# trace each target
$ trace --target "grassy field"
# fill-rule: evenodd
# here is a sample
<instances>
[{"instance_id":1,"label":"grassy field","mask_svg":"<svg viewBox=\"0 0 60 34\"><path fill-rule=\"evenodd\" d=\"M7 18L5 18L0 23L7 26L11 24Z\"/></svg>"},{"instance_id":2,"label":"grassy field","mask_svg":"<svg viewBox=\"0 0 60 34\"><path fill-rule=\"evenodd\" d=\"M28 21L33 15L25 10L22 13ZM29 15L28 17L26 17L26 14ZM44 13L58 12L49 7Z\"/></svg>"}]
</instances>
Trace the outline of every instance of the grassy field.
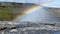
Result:
<instances>
[{"instance_id":1,"label":"grassy field","mask_svg":"<svg viewBox=\"0 0 60 34\"><path fill-rule=\"evenodd\" d=\"M13 15L13 11L17 12L16 11L19 9L15 8L0 8L0 21L4 21L4 20L8 21L13 20L15 16Z\"/></svg>"}]
</instances>

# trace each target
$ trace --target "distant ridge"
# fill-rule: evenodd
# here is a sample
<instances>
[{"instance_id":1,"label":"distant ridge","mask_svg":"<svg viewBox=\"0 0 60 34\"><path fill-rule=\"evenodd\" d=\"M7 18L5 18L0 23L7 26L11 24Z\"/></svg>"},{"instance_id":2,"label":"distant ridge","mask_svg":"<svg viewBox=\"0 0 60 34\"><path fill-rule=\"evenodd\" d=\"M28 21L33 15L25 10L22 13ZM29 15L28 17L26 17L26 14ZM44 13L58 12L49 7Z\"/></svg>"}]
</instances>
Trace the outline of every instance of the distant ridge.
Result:
<instances>
[{"instance_id":1,"label":"distant ridge","mask_svg":"<svg viewBox=\"0 0 60 34\"><path fill-rule=\"evenodd\" d=\"M21 3L17 1L12 1L6 0L0 0L0 4L2 2L12 2Z\"/></svg>"},{"instance_id":2,"label":"distant ridge","mask_svg":"<svg viewBox=\"0 0 60 34\"><path fill-rule=\"evenodd\" d=\"M7 2L11 2L9 1L0 1L0 3ZM21 3L19 2L12 2L15 3Z\"/></svg>"}]
</instances>

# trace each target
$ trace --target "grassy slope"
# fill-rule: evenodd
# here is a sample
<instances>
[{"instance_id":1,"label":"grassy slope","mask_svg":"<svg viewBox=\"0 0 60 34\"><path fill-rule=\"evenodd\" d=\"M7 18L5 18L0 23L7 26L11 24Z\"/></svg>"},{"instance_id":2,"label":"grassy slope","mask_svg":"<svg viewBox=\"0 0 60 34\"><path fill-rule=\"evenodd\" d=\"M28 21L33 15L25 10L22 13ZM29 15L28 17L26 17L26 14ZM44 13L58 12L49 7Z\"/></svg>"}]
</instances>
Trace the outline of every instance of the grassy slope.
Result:
<instances>
[{"instance_id":1,"label":"grassy slope","mask_svg":"<svg viewBox=\"0 0 60 34\"><path fill-rule=\"evenodd\" d=\"M13 10L17 11L17 9L15 8L0 8L0 21L5 20L7 20L8 21L13 19L12 15L13 16L12 10L13 12ZM12 18L11 19L11 17L12 17Z\"/></svg>"}]
</instances>

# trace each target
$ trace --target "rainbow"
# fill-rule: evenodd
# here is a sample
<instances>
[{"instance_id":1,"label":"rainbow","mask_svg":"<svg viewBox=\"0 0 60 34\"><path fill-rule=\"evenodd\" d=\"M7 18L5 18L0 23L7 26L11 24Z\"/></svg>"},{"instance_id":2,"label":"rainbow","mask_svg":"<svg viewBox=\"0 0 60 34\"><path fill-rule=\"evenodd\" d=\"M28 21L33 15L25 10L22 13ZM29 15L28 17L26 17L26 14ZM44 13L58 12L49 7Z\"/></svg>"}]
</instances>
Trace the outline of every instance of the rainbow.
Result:
<instances>
[{"instance_id":1,"label":"rainbow","mask_svg":"<svg viewBox=\"0 0 60 34\"><path fill-rule=\"evenodd\" d=\"M32 6L23 10L23 14L21 15L20 14L18 15L17 16L14 20L15 20L21 16L22 17L23 16L34 11L35 10L41 7L41 5L35 5L33 6Z\"/></svg>"}]
</instances>

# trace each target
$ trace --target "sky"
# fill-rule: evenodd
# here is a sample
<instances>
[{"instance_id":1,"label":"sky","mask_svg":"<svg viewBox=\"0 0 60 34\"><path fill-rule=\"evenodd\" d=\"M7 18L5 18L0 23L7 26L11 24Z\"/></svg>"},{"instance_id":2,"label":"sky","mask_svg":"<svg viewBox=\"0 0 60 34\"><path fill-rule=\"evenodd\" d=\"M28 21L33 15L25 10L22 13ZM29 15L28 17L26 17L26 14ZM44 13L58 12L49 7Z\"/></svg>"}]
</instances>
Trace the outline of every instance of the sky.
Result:
<instances>
[{"instance_id":1,"label":"sky","mask_svg":"<svg viewBox=\"0 0 60 34\"><path fill-rule=\"evenodd\" d=\"M50 1L51 0L46 1L48 0L0 0L1 1L6 1L13 2L17 2L28 3L38 3L42 2L45 3Z\"/></svg>"},{"instance_id":2,"label":"sky","mask_svg":"<svg viewBox=\"0 0 60 34\"><path fill-rule=\"evenodd\" d=\"M0 0L1 1L6 1L13 2L17 2L28 3L48 3L46 2L50 3L48 2L52 3L50 2L56 3L54 2L60 3L60 0Z\"/></svg>"},{"instance_id":3,"label":"sky","mask_svg":"<svg viewBox=\"0 0 60 34\"><path fill-rule=\"evenodd\" d=\"M31 3L40 4L47 7L54 7L58 8L56 7L60 8L60 0L0 0L0 1L7 2L13 2L24 3Z\"/></svg>"},{"instance_id":4,"label":"sky","mask_svg":"<svg viewBox=\"0 0 60 34\"><path fill-rule=\"evenodd\" d=\"M60 0L55 0L49 3L43 4L43 6L48 7L56 8L60 8Z\"/></svg>"}]
</instances>

